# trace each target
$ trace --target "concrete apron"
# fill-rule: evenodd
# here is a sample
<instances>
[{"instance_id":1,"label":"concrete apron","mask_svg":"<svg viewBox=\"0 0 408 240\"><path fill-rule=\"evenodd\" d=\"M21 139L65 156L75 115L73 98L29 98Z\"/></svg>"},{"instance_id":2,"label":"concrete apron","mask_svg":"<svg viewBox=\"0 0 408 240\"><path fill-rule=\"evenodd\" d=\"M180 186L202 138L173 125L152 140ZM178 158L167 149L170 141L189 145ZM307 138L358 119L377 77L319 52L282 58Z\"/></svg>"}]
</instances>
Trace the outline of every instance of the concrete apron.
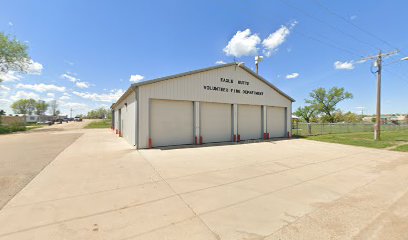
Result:
<instances>
[{"instance_id":1,"label":"concrete apron","mask_svg":"<svg viewBox=\"0 0 408 240\"><path fill-rule=\"evenodd\" d=\"M0 239L206 239L325 239L335 236L340 240L355 237L370 239L407 234L406 228L408 205L408 154L300 140L289 140L249 144L189 149L134 151L125 141L106 130L89 130L66 149L0 211Z\"/></svg>"}]
</instances>

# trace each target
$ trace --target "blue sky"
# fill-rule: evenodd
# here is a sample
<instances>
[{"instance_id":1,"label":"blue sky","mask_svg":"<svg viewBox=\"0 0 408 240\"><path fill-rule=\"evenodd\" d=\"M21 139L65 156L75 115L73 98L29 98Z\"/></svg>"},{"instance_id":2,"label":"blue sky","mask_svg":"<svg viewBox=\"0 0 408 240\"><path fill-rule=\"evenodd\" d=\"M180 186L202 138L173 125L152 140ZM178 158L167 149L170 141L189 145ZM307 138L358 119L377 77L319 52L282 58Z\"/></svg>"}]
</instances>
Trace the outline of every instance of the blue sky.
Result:
<instances>
[{"instance_id":1,"label":"blue sky","mask_svg":"<svg viewBox=\"0 0 408 240\"><path fill-rule=\"evenodd\" d=\"M0 89L0 108L11 114L9 106L12 101L26 96L49 100L58 99L62 113L68 113L69 108L74 108L74 114L83 113L100 106L108 107L131 84L130 79L136 81L149 79L215 65L217 61L230 62L237 60L254 69L254 54L269 55L260 65L260 74L295 99L294 108L303 105L310 91L319 87L329 88L335 86L343 87L354 94L354 98L339 105L345 111L359 112L363 106L365 113L375 113L376 78L370 71L371 62L359 63L361 57L376 54L379 48L386 52L399 48L402 52L391 58L385 59L384 64L394 63L384 67L382 109L384 113L408 113L408 62L396 61L408 55L408 32L403 29L408 1L339 1L319 0L297 1L293 0L245 1L87 1L72 0L62 1L37 1L3 0L0 9L0 31L15 36L29 45L29 52L34 62L28 75L10 74Z\"/></svg>"}]
</instances>

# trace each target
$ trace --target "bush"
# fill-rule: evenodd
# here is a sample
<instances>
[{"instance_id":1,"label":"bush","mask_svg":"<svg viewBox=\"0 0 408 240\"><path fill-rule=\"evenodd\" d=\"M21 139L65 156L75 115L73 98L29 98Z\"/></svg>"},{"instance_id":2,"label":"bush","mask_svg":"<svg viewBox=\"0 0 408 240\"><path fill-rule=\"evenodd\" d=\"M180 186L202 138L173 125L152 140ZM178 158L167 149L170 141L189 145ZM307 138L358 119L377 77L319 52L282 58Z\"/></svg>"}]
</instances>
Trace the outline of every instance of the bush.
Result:
<instances>
[{"instance_id":1,"label":"bush","mask_svg":"<svg viewBox=\"0 0 408 240\"><path fill-rule=\"evenodd\" d=\"M6 134L21 131L26 131L26 129L25 125L21 124L12 124L10 125L0 125L0 134Z\"/></svg>"}]
</instances>

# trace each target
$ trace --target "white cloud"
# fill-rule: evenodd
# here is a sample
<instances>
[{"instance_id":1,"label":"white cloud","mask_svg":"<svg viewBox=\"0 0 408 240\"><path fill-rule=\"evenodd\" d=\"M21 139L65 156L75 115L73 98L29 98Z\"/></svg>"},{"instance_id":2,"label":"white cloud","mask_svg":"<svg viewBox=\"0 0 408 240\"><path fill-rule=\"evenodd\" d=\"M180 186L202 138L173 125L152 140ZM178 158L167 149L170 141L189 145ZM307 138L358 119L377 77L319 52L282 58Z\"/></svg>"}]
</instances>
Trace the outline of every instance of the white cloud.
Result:
<instances>
[{"instance_id":1,"label":"white cloud","mask_svg":"<svg viewBox=\"0 0 408 240\"><path fill-rule=\"evenodd\" d=\"M301 75L298 73L294 73L286 75L286 79L294 79L299 77Z\"/></svg>"},{"instance_id":2,"label":"white cloud","mask_svg":"<svg viewBox=\"0 0 408 240\"><path fill-rule=\"evenodd\" d=\"M55 94L53 93L47 93L46 96L50 98L55 98Z\"/></svg>"},{"instance_id":3,"label":"white cloud","mask_svg":"<svg viewBox=\"0 0 408 240\"><path fill-rule=\"evenodd\" d=\"M63 96L62 96L58 99L64 101L65 100L69 100L70 98L71 97L65 95Z\"/></svg>"},{"instance_id":4,"label":"white cloud","mask_svg":"<svg viewBox=\"0 0 408 240\"><path fill-rule=\"evenodd\" d=\"M262 44L264 48L263 53L268 57L272 55L278 48L279 46L285 42L287 37L290 33L293 27L295 27L297 23L296 21L295 21L288 26L283 26L283 25L277 30L273 33L270 34L267 38L262 41Z\"/></svg>"},{"instance_id":5,"label":"white cloud","mask_svg":"<svg viewBox=\"0 0 408 240\"><path fill-rule=\"evenodd\" d=\"M32 61L34 60L30 60L25 64L26 73L28 74L35 75L39 75L41 74L43 69L43 65L37 62ZM6 73L0 72L0 79L4 81L5 82L14 82L20 80L22 77L18 72L14 71L9 71Z\"/></svg>"},{"instance_id":6,"label":"white cloud","mask_svg":"<svg viewBox=\"0 0 408 240\"><path fill-rule=\"evenodd\" d=\"M85 88L89 88L90 86L90 84L86 82L83 82L77 81L75 84L77 87L82 89Z\"/></svg>"},{"instance_id":7,"label":"white cloud","mask_svg":"<svg viewBox=\"0 0 408 240\"><path fill-rule=\"evenodd\" d=\"M21 99L27 99L31 98L37 100L41 99L39 98L41 97L37 94L32 92L21 91L19 91L14 95L9 98L14 101Z\"/></svg>"},{"instance_id":8,"label":"white cloud","mask_svg":"<svg viewBox=\"0 0 408 240\"><path fill-rule=\"evenodd\" d=\"M21 76L17 74L17 73L13 71L8 71L10 72L4 73L0 72L0 79L4 81L5 82L13 82L17 81L21 79Z\"/></svg>"},{"instance_id":9,"label":"white cloud","mask_svg":"<svg viewBox=\"0 0 408 240\"><path fill-rule=\"evenodd\" d=\"M11 101L7 99L0 99L0 104L3 103L4 104L11 103Z\"/></svg>"},{"instance_id":10,"label":"white cloud","mask_svg":"<svg viewBox=\"0 0 408 240\"><path fill-rule=\"evenodd\" d=\"M9 26L13 26L14 25L10 20L8 23Z\"/></svg>"},{"instance_id":11,"label":"white cloud","mask_svg":"<svg viewBox=\"0 0 408 240\"><path fill-rule=\"evenodd\" d=\"M34 85L26 84L18 84L17 83L16 88L23 89L34 90L32 91L41 92L52 91L65 92L66 88L62 86L58 86L51 84L45 84L42 83L38 84L32 84Z\"/></svg>"},{"instance_id":12,"label":"white cloud","mask_svg":"<svg viewBox=\"0 0 408 240\"><path fill-rule=\"evenodd\" d=\"M43 69L43 65L40 63L36 62L32 60L29 60L29 62L27 66L27 73L33 75L39 75L41 74Z\"/></svg>"},{"instance_id":13,"label":"white cloud","mask_svg":"<svg viewBox=\"0 0 408 240\"><path fill-rule=\"evenodd\" d=\"M83 103L70 102L68 103L62 103L60 104L64 107L72 108L76 110L86 110L90 109L88 105Z\"/></svg>"},{"instance_id":14,"label":"white cloud","mask_svg":"<svg viewBox=\"0 0 408 240\"><path fill-rule=\"evenodd\" d=\"M92 85L90 83L86 82L80 81L80 79L74 76L75 74L69 72L62 74L60 77L69 81L75 83L75 85L79 88L83 89L84 88L88 88Z\"/></svg>"},{"instance_id":15,"label":"white cloud","mask_svg":"<svg viewBox=\"0 0 408 240\"><path fill-rule=\"evenodd\" d=\"M130 82L134 82L134 83L142 81L144 78L144 76L136 74L137 75L131 75L129 80Z\"/></svg>"},{"instance_id":16,"label":"white cloud","mask_svg":"<svg viewBox=\"0 0 408 240\"><path fill-rule=\"evenodd\" d=\"M257 34L251 34L251 29L247 29L243 31L237 31L237 32L232 38L227 45L223 50L228 56L240 57L243 56L252 56L257 54L258 50L257 46L261 41Z\"/></svg>"},{"instance_id":17,"label":"white cloud","mask_svg":"<svg viewBox=\"0 0 408 240\"><path fill-rule=\"evenodd\" d=\"M118 90L111 91L108 93L101 93L103 94L84 92L78 92L74 91L73 94L82 98L94 101L103 102L114 102L125 92L121 89L116 89Z\"/></svg>"},{"instance_id":18,"label":"white cloud","mask_svg":"<svg viewBox=\"0 0 408 240\"><path fill-rule=\"evenodd\" d=\"M79 79L75 77L71 75L73 74L66 73L64 74L62 74L61 77L62 78L75 83L76 82L80 80L81 79Z\"/></svg>"},{"instance_id":19,"label":"white cloud","mask_svg":"<svg viewBox=\"0 0 408 240\"><path fill-rule=\"evenodd\" d=\"M336 61L334 64L335 69L342 70L350 70L354 69L354 65L352 61L348 62L347 61L345 62Z\"/></svg>"},{"instance_id":20,"label":"white cloud","mask_svg":"<svg viewBox=\"0 0 408 240\"><path fill-rule=\"evenodd\" d=\"M0 85L0 91L9 91L10 89L10 88L3 85Z\"/></svg>"},{"instance_id":21,"label":"white cloud","mask_svg":"<svg viewBox=\"0 0 408 240\"><path fill-rule=\"evenodd\" d=\"M227 63L221 60L217 61L214 63L218 65L226 64Z\"/></svg>"}]
</instances>

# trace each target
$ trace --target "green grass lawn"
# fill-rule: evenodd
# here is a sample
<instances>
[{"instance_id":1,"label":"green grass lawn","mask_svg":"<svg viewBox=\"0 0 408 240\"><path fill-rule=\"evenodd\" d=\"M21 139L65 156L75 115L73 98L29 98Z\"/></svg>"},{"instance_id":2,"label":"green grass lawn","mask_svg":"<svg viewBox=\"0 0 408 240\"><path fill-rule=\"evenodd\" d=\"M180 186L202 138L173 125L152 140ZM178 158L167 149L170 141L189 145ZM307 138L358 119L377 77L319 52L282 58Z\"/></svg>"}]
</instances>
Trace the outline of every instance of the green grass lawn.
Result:
<instances>
[{"instance_id":1,"label":"green grass lawn","mask_svg":"<svg viewBox=\"0 0 408 240\"><path fill-rule=\"evenodd\" d=\"M86 126L84 127L87 128L110 128L111 126L111 119L103 119L105 120L100 120L94 121L90 123Z\"/></svg>"},{"instance_id":2,"label":"green grass lawn","mask_svg":"<svg viewBox=\"0 0 408 240\"><path fill-rule=\"evenodd\" d=\"M374 141L372 132L345 133L337 134L330 134L314 136L305 137L305 139L327 142L333 143L337 143L350 145L367 147L376 148L388 148L392 150L401 151L408 151L408 130L402 130L400 131L385 131L381 132L381 141Z\"/></svg>"},{"instance_id":3,"label":"green grass lawn","mask_svg":"<svg viewBox=\"0 0 408 240\"><path fill-rule=\"evenodd\" d=\"M3 126L5 125L0 125L0 134L7 134L15 132L24 131L28 130L27 129L26 126L25 126L21 124L12 124L14 125Z\"/></svg>"},{"instance_id":4,"label":"green grass lawn","mask_svg":"<svg viewBox=\"0 0 408 240\"><path fill-rule=\"evenodd\" d=\"M397 151L408 152L408 144L404 144L406 145L402 145L398 146L394 149L393 150Z\"/></svg>"}]
</instances>

